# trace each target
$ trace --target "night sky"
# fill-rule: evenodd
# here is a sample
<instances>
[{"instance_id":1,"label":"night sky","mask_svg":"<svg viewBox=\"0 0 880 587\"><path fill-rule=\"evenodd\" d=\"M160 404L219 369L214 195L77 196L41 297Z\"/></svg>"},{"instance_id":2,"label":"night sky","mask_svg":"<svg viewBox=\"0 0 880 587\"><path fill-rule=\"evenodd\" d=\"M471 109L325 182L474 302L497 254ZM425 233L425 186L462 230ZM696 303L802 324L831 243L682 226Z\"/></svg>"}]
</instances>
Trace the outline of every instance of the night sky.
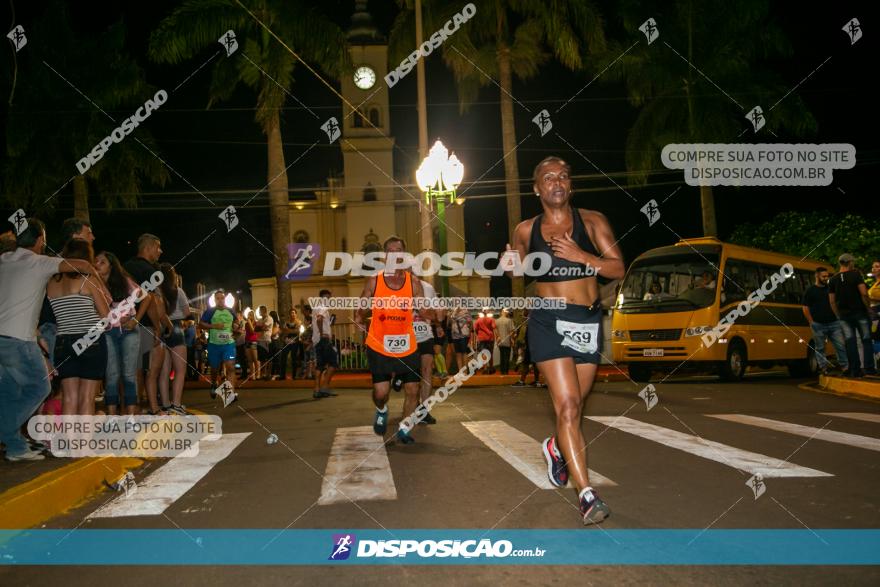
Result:
<instances>
[{"instance_id":1,"label":"night sky","mask_svg":"<svg viewBox=\"0 0 880 587\"><path fill-rule=\"evenodd\" d=\"M740 223L767 220L781 211L823 209L877 217L880 210L876 181L878 151L876 97L872 89L876 75L876 20L862 8L866 3L823 3L821 10L791 9L781 2L773 11L794 46L792 58L772 66L793 87L829 57L833 57L797 89L819 123L818 135L808 137L779 137L779 142L839 142L855 144L858 164L854 170L836 170L831 187L715 188L719 234L724 239ZM243 86L232 99L206 111L210 70L206 67L147 122L167 162L219 204L215 208L176 177L162 190L145 184L139 210L102 211L97 200L90 201L97 250L107 248L126 258L134 253L132 242L145 230L161 236L166 260L175 263L219 224L217 215L225 204L240 205L266 184L266 141L253 119L254 98ZM461 115L451 75L437 52L427 59L429 143L439 138L465 163L465 185L483 174L502 157L498 88L487 86L467 113ZM620 84L603 83L601 78L552 119L555 128L607 174L624 171L625 135L636 115ZM544 107L552 112L591 80L596 72L572 72L552 64L527 83L514 82L514 94L531 112L515 105L517 140L532 134L517 151L521 178L530 177L533 166L546 155L557 154L572 163L574 175L595 175L597 170L553 135L540 137L530 119ZM109 2L69 3L74 26L78 33L96 32L121 19L126 23L128 52L144 66L148 82L159 88L174 87L217 49L213 46L181 66L157 66L144 57L149 34L177 3L164 0L137 3ZM628 261L648 248L673 243L677 237L661 226L648 227L638 207L652 198L660 201L681 184L681 172L654 175L646 188L629 190L641 203L635 204L606 178L575 181L575 188L591 189L575 195L575 205L599 210L608 216L619 237L635 224L640 226L620 242ZM190 291L198 280L212 287L244 288L248 278L271 276L273 260L267 251L240 230L227 234L218 233L178 266ZM469 250L502 250L507 240L501 163L482 177L483 184L469 189L466 207L467 242ZM390 90L392 135L396 138L395 162L398 181L411 183L418 162L416 118L416 76L413 72ZM342 157L338 145L324 142L288 172L290 187L310 191L322 185L328 175L342 173ZM281 122L288 165L322 135L314 118L289 98ZM685 186L663 206L664 221L682 237L699 236L701 229L698 188ZM324 118L341 117L340 100L303 67L297 67L292 93ZM241 223L259 240L270 243L266 194L241 211ZM372 0L368 6L380 31L388 32L397 9L394 0ZM354 1L328 0L319 4L340 26L347 27ZM607 35L628 40L614 11L615 1L595 2L608 23ZM51 235L73 211L69 185L55 214L46 217ZM865 28L864 37L853 49L841 27L855 15ZM37 4L18 1L16 22L28 28L38 12ZM524 219L540 211L536 197L523 196ZM46 113L64 124L65 112ZM507 284L498 282L494 293L503 294ZM95 55L94 67L101 68L102 55ZM238 193L214 194L213 190L230 190ZM531 192L529 183L523 181L523 192ZM7 54L3 68L12 66Z\"/></svg>"}]
</instances>

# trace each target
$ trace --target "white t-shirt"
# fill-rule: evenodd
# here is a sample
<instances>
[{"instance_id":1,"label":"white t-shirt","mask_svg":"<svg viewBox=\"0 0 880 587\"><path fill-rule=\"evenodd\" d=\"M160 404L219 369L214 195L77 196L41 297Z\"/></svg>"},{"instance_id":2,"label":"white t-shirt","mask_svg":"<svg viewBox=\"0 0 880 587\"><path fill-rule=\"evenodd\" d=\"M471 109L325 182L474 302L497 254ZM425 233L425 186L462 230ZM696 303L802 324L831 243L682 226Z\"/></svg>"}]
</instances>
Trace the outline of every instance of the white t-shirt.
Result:
<instances>
[{"instance_id":1,"label":"white t-shirt","mask_svg":"<svg viewBox=\"0 0 880 587\"><path fill-rule=\"evenodd\" d=\"M313 308L312 315L312 340L313 344L317 344L320 341L322 332L319 331L318 320L318 316L323 316L323 333L329 337L331 332L331 328L329 310L328 308Z\"/></svg>"},{"instance_id":2,"label":"white t-shirt","mask_svg":"<svg viewBox=\"0 0 880 587\"><path fill-rule=\"evenodd\" d=\"M267 343L271 343L272 336L272 332L274 325L274 320L270 315L266 315L263 319L262 324L265 329L259 333L259 341Z\"/></svg>"},{"instance_id":3,"label":"white t-shirt","mask_svg":"<svg viewBox=\"0 0 880 587\"><path fill-rule=\"evenodd\" d=\"M420 343L433 338L433 333L429 322L419 315L418 310L414 310L414 326L416 341ZM436 291L431 284L423 280L420 280L423 290L423 298L432 299L437 297Z\"/></svg>"},{"instance_id":4,"label":"white t-shirt","mask_svg":"<svg viewBox=\"0 0 880 587\"><path fill-rule=\"evenodd\" d=\"M49 278L58 272L63 259L39 255L28 249L20 247L15 250L0 255L0 335L27 341L36 341L35 331L46 292L46 286Z\"/></svg>"},{"instance_id":5,"label":"white t-shirt","mask_svg":"<svg viewBox=\"0 0 880 587\"><path fill-rule=\"evenodd\" d=\"M181 320L190 314L189 301L183 289L178 287L177 301L173 310L169 316L169 319L174 320Z\"/></svg>"}]
</instances>

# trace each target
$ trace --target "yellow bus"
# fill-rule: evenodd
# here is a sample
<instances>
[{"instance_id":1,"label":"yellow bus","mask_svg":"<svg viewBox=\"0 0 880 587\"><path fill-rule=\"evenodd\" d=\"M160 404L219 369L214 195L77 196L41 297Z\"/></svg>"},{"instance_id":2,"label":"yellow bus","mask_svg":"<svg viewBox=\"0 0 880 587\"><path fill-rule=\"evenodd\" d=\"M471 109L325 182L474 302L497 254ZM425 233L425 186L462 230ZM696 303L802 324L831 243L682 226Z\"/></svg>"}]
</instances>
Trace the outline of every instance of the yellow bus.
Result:
<instances>
[{"instance_id":1,"label":"yellow bus","mask_svg":"<svg viewBox=\"0 0 880 587\"><path fill-rule=\"evenodd\" d=\"M649 250L633 261L621 283L613 310L611 341L614 362L627 365L633 381L648 381L652 375L693 370L716 372L728 381L742 379L749 365L768 367L781 364L787 366L792 376L811 376L817 372L817 362L812 347L812 335L801 305L803 293L814 281L814 272L822 262L726 243L709 237L682 240L674 245ZM722 317L730 328L718 327Z\"/></svg>"}]
</instances>

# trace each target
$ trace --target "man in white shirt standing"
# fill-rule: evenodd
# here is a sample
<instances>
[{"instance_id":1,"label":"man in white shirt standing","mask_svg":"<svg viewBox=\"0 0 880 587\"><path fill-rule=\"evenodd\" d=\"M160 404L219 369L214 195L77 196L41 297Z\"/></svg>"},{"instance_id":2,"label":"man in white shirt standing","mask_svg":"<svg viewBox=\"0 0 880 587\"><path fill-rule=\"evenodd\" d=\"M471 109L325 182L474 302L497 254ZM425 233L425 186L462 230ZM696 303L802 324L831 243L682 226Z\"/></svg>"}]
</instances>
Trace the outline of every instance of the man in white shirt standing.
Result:
<instances>
[{"instance_id":1,"label":"man in white shirt standing","mask_svg":"<svg viewBox=\"0 0 880 587\"><path fill-rule=\"evenodd\" d=\"M313 395L314 399L318 399L336 395L330 387L331 380L335 370L339 367L337 354L333 344L331 331L332 321L327 307L316 306L312 310L312 339L316 362L316 374L315 389ZM324 289L318 295L326 300L332 296L330 290Z\"/></svg>"},{"instance_id":2,"label":"man in white shirt standing","mask_svg":"<svg viewBox=\"0 0 880 587\"><path fill-rule=\"evenodd\" d=\"M51 391L43 353L36 341L36 328L48 280L58 272L79 272L97 276L96 270L86 261L54 258L43 255L46 245L45 225L37 219L27 218L27 227L16 236L17 249L0 255L0 440L6 447L6 461L42 460L44 456L38 451L30 449L20 429Z\"/></svg>"}]
</instances>

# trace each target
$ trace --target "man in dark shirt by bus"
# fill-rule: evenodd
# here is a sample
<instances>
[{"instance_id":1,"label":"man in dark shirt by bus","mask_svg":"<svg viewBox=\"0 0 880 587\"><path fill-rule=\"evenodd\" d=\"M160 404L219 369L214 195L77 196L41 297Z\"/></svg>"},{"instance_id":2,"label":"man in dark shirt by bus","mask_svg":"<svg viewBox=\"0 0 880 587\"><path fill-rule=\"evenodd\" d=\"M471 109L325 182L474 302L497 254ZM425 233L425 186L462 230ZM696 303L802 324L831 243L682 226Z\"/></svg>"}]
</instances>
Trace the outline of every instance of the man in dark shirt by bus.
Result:
<instances>
[{"instance_id":1,"label":"man in dark shirt by bus","mask_svg":"<svg viewBox=\"0 0 880 587\"><path fill-rule=\"evenodd\" d=\"M874 361L870 327L870 317L872 313L865 283L860 272L853 267L854 257L848 253L844 253L839 258L840 271L832 277L829 283L829 299L831 307L840 320L845 340L849 367L846 376L859 377L877 374ZM859 358L857 338L861 340L863 347L863 365Z\"/></svg>"},{"instance_id":2,"label":"man in dark shirt by bus","mask_svg":"<svg viewBox=\"0 0 880 587\"><path fill-rule=\"evenodd\" d=\"M830 365L824 351L826 340L830 340L834 348L840 368L844 371L848 371L848 361L846 353L845 342L840 322L831 307L829 299L829 273L826 267L818 267L815 272L815 284L807 288L802 299L803 312L811 327L813 338L813 344L817 359L819 371L823 374L828 374Z\"/></svg>"}]
</instances>

